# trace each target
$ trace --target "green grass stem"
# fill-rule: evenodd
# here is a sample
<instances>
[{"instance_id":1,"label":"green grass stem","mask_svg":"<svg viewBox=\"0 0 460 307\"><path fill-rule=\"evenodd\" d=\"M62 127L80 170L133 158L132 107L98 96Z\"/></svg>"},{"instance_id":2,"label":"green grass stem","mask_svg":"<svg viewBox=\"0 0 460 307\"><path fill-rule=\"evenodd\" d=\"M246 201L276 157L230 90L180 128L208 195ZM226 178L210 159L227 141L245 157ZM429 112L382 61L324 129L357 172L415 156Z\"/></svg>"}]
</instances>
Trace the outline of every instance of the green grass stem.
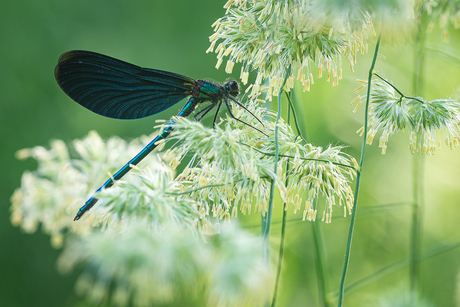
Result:
<instances>
[{"instance_id":1,"label":"green grass stem","mask_svg":"<svg viewBox=\"0 0 460 307\"><path fill-rule=\"evenodd\" d=\"M266 214L262 219L262 231L263 249L264 256L267 262L269 261L269 234L270 230L272 213L274 198L275 185L275 181L273 180L270 187L270 194L268 204L268 210ZM283 89L291 70L291 66L289 66L282 84L279 91L278 96L278 103L277 118L275 124L275 132L274 130L275 138L275 146L274 169L274 174L277 174L278 166L279 154L279 150L278 137L279 129L278 125L281 117L281 96Z\"/></svg>"},{"instance_id":2,"label":"green grass stem","mask_svg":"<svg viewBox=\"0 0 460 307\"><path fill-rule=\"evenodd\" d=\"M423 213L424 205L424 199L423 195L424 187L424 156L413 155L413 197L414 205L412 209L412 213L409 252L409 258L410 262L409 269L409 279L410 301L411 306L416 304L416 296L419 291L420 278L419 261L421 250ZM414 43L414 60L413 87L414 95L422 96L423 86L423 77L425 57L425 52L424 48L425 40L426 18L424 18L424 12L422 10L418 12L418 31Z\"/></svg>"},{"instance_id":3,"label":"green grass stem","mask_svg":"<svg viewBox=\"0 0 460 307\"><path fill-rule=\"evenodd\" d=\"M349 264L349 259L351 251L351 246L354 228L354 223L355 223L360 183L363 167L364 158L366 143L366 139L368 127L368 113L373 72L375 65L378 53L380 42L381 36L379 36L376 45L372 63L369 70L367 94L365 110L364 134L361 152L360 163L359 161L360 170L357 174L356 180L356 184L354 197L354 201L350 223L344 262L342 272L339 289L338 304L339 307L343 306L345 283L346 276Z\"/></svg>"},{"instance_id":4,"label":"green grass stem","mask_svg":"<svg viewBox=\"0 0 460 307\"><path fill-rule=\"evenodd\" d=\"M280 244L279 251L278 263L276 275L275 284L272 302L271 307L276 307L276 302L278 291L280 279L282 263L284 252L285 233L287 212L285 209L286 203L283 203L283 212L281 226ZM291 105L288 109L287 123L290 124L290 116L292 107ZM289 173L289 158L286 163L286 173ZM287 176L285 182L286 187L289 182L289 177ZM286 96L290 97L289 94L285 92ZM292 109L293 113L296 111Z\"/></svg>"}]
</instances>

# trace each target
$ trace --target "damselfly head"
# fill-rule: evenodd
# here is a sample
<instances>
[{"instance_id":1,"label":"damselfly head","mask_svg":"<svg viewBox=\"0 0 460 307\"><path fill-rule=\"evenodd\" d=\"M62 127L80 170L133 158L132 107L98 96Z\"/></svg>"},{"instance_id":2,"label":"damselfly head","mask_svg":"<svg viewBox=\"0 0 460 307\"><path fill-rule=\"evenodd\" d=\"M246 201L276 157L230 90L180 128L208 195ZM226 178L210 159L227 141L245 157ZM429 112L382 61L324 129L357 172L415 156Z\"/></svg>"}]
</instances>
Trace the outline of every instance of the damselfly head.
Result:
<instances>
[{"instance_id":1,"label":"damselfly head","mask_svg":"<svg viewBox=\"0 0 460 307\"><path fill-rule=\"evenodd\" d=\"M239 85L237 81L232 80L227 82L226 82L223 87L225 88L228 93L232 96L237 97L239 94Z\"/></svg>"}]
</instances>

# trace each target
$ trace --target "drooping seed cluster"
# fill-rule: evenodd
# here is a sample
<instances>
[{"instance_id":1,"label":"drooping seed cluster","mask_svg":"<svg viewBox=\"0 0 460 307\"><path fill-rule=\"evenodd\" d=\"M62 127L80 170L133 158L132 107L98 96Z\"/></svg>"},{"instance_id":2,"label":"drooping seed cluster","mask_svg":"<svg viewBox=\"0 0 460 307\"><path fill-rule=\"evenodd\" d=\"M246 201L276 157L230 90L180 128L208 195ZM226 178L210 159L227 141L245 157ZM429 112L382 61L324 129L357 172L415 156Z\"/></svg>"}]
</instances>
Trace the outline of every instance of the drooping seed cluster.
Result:
<instances>
[{"instance_id":1,"label":"drooping seed cluster","mask_svg":"<svg viewBox=\"0 0 460 307\"><path fill-rule=\"evenodd\" d=\"M355 178L357 163L352 157L342 152L343 146L330 146L326 149L306 144L297 138L290 127L282 119L279 124L278 146L280 155L277 174L273 174L274 164L275 140L273 135L274 127L273 121L267 121L264 131L269 137L264 137L261 133L252 128L228 118L225 123L214 129L205 128L200 124L181 118L177 118L177 130L171 134L170 138L180 141L174 150L183 156L187 153L194 153L185 171L176 178L183 186L185 191L191 191L190 197L202 204L202 214L211 218L228 219L240 212L244 214L259 212L263 214L267 213L271 180L275 181L280 197L286 204L286 211L290 206L296 213L305 203L304 219L315 220L317 209L315 199L323 197L327 202L323 211L323 221L331 222L333 205L344 205L345 214L351 210L353 199L353 194L349 183ZM233 111L238 118L250 124L257 125L257 121L244 110L238 108ZM263 110L250 107L248 108L255 111L255 116L262 116ZM276 114L267 112L271 118Z\"/></svg>"},{"instance_id":2,"label":"drooping seed cluster","mask_svg":"<svg viewBox=\"0 0 460 307\"><path fill-rule=\"evenodd\" d=\"M304 91L309 91L311 86L314 82L314 75L321 79L323 73L327 74L327 81L336 86L342 77L342 63L343 59L348 62L352 70L357 60L355 55L367 53L368 48L367 41L369 33L375 35L371 17L367 12L359 10L355 11L346 10L337 12L333 12L322 6L320 1L295 0L285 1L268 0L264 1L230 0L224 6L227 10L225 16L219 19L212 25L215 33L210 36L211 44L207 52L216 51L218 61L216 66L218 69L227 57L225 72L231 73L235 63L242 63L240 77L244 85L248 82L249 73L254 70L257 72L256 79L249 87L251 97L257 97L265 90L268 99L277 94L289 66L293 65L286 86L287 90L292 88L295 80L299 80L302 84ZM268 80L266 88L262 86L264 80Z\"/></svg>"},{"instance_id":3,"label":"drooping seed cluster","mask_svg":"<svg viewBox=\"0 0 460 307\"><path fill-rule=\"evenodd\" d=\"M400 131L408 130L410 139L409 148L412 154L417 153L431 155L435 154L436 150L441 148L443 138L445 143L451 150L460 144L460 103L451 99L438 99L430 101L426 101L422 98L401 96L389 83L381 80L375 80L372 84L372 89L370 98L368 132L366 138L366 143L371 145L377 132L381 131L381 135L379 141L379 147L382 148L382 154L385 154L389 137L394 134ZM361 101L365 101L366 96L358 96L351 104L356 104L355 112ZM361 136L364 132L364 126L357 131ZM357 90L361 90L364 86L360 86Z\"/></svg>"}]
</instances>

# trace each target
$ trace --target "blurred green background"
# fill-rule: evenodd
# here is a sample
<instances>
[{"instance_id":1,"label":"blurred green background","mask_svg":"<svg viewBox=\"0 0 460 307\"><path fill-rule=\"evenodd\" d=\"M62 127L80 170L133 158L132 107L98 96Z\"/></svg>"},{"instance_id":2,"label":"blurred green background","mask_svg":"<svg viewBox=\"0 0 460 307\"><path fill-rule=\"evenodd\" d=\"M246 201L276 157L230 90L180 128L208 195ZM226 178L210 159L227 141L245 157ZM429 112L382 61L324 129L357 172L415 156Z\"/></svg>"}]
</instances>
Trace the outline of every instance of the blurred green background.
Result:
<instances>
[{"instance_id":1,"label":"blurred green background","mask_svg":"<svg viewBox=\"0 0 460 307\"><path fill-rule=\"evenodd\" d=\"M72 292L76 275L62 276L56 272L55 262L59 252L50 246L48 237L40 233L25 234L10 224L9 198L20 183L21 174L36 167L32 160L20 161L13 156L18 149L48 144L50 139L62 139L67 142L85 136L91 129L106 137L117 135L128 139L152 132L155 118L167 119L180 109L177 105L155 117L134 121L121 121L101 117L88 111L69 99L56 84L53 73L58 57L65 51L76 49L96 51L142 66L172 71L192 77L223 81L230 77L221 70L215 70L216 54L206 54L212 29L210 25L226 11L222 7L226 1L207 0L199 1L180 0L172 1L62 1L54 0L40 1L3 1L0 11L0 159L2 167L0 182L0 306L77 306L81 300ZM411 215L413 158L408 149L408 133L391 137L386 155L381 155L376 142L367 150L347 285L408 256L409 236ZM359 85L354 79L366 79L371 55L359 56L354 74L344 66L344 80L334 89L323 79L317 80L310 93L296 92L302 127L314 145L343 144L349 146L347 152L358 158L361 139L354 133L362 126L363 108L353 115L350 102L356 95L352 90ZM429 250L439 245L459 242L460 157L458 149L451 151L445 147L434 156L425 158L425 209L422 250ZM286 249L278 306L318 306L318 299L311 222L300 222L301 214L293 215L290 209L288 219ZM460 264L460 249L456 248L421 262L422 296L435 306L456 306ZM350 217L343 218L343 208L336 208L331 225L319 224L325 248L328 291L333 292L338 288ZM394 46L383 41L376 68L407 94L411 94L412 74L412 52L410 41ZM397 299L407 288L409 270L405 268L346 296L345 306L378 306L380 301ZM459 67L428 56L425 74L425 95L427 99L452 97L457 99L460 80ZM435 31L428 36L428 43L447 50L459 50L459 36L452 30L450 44L442 43L440 33ZM275 249L279 243L281 204L276 204L271 242ZM244 218L246 225L257 225L261 217ZM400 203L377 210L377 205ZM233 78L238 78L239 68L235 66ZM373 52L374 37L368 49ZM258 225L249 228L258 231Z\"/></svg>"}]
</instances>

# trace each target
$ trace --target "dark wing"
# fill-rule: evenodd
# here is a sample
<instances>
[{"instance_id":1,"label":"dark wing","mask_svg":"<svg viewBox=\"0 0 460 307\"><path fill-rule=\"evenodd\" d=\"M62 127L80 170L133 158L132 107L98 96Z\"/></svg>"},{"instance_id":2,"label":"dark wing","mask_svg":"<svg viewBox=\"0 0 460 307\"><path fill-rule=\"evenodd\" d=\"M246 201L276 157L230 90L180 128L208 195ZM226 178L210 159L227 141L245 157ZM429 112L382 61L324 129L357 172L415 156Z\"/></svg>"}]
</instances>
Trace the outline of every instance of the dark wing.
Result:
<instances>
[{"instance_id":1,"label":"dark wing","mask_svg":"<svg viewBox=\"0 0 460 307\"><path fill-rule=\"evenodd\" d=\"M86 108L96 113L110 118L127 119L134 119L146 117L160 112L172 106L189 95L195 83L193 79L174 73L158 70L144 68L97 53L86 51L70 51L61 55L55 70L55 77L62 90L75 101Z\"/></svg>"}]
</instances>

